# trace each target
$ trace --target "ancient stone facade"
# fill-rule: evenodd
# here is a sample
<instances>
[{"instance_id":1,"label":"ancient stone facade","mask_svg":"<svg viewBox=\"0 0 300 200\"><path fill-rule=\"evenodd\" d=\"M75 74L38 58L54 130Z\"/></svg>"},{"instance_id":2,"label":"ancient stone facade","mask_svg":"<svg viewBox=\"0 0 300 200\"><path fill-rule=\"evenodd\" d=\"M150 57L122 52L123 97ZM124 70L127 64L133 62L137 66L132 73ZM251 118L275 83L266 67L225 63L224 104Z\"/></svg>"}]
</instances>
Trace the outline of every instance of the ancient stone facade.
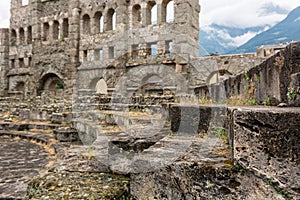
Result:
<instances>
[{"instance_id":1,"label":"ancient stone facade","mask_svg":"<svg viewBox=\"0 0 300 200\"><path fill-rule=\"evenodd\" d=\"M146 58L150 56L156 56L176 55L188 60L190 56L197 56L198 50L199 15L200 7L197 0L181 1L162 0L150 1L142 0L138 1L118 0L113 1L99 0L70 0L66 1L36 0L23 1L19 0L11 0L11 13L10 28L1 30L1 41L0 45L1 59L1 86L1 95L26 97L48 94L71 96L76 89L76 80L83 76L89 87L84 89L90 89L106 93L106 88L114 88L118 78L128 67L133 66L129 61L133 58ZM87 67L87 63L93 63L91 68ZM101 74L101 68L105 70L105 74ZM95 69L100 70L100 72L95 73ZM173 62L174 67L177 62Z\"/></svg>"},{"instance_id":2,"label":"ancient stone facade","mask_svg":"<svg viewBox=\"0 0 300 200\"><path fill-rule=\"evenodd\" d=\"M269 54L252 54L198 57L198 39L200 6L197 0L190 1L162 0L151 1L141 0L90 1L76 0L63 1L37 0L24 1L15 0L11 2L11 21L9 29L0 29L0 69L1 96L15 96L23 98L38 96L59 96L70 97L76 95L106 94L128 96L172 94L186 94L207 96L207 86L225 80L236 75L244 76L243 72L256 66L256 69L265 69L263 62ZM278 98L276 93L286 94L288 87L298 88L291 85L284 85L284 89L278 87L277 82L275 87L271 84L274 94L268 95L257 93L259 100L271 98L275 95L277 102L288 101L282 97ZM246 84L237 81L223 93L216 89L217 93L228 98L233 95L239 95L248 92L238 88ZM298 86L298 76L294 74L291 84ZM280 71L272 69L272 77L277 76ZM208 95L213 96L214 90L210 90ZM245 79L252 78L247 75ZM271 77L265 72L266 77Z\"/></svg>"}]
</instances>

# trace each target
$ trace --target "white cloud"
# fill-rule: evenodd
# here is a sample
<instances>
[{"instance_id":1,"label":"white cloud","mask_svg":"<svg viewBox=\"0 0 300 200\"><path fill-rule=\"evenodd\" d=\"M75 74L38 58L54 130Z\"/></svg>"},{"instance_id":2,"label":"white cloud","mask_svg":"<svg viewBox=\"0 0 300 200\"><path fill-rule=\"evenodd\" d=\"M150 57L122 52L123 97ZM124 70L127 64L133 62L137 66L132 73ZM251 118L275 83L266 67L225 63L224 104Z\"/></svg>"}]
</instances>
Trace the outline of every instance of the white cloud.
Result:
<instances>
[{"instance_id":1,"label":"white cloud","mask_svg":"<svg viewBox=\"0 0 300 200\"><path fill-rule=\"evenodd\" d=\"M255 32L249 31L242 35L241 35L234 37L233 37L225 30L216 29L209 26L203 27L203 29L209 35L213 37L212 39L218 40L218 38L221 38L221 40L217 41L223 46L230 47L234 47L239 46L243 44L247 41L254 37L256 35L260 33L262 31L258 32Z\"/></svg>"},{"instance_id":2,"label":"white cloud","mask_svg":"<svg viewBox=\"0 0 300 200\"><path fill-rule=\"evenodd\" d=\"M273 25L278 22L284 19L286 15L282 13L276 13L274 12L267 15L261 16L262 8L266 5L271 4L275 7L279 7L285 10L290 11L296 7L300 5L299 0L288 0L290 1L282 0L242 0L238 1L234 0L200 0L201 8L202 6L200 18L201 20L200 25L205 26L214 23L227 26L239 27L243 28L245 27L249 27L267 25Z\"/></svg>"},{"instance_id":3,"label":"white cloud","mask_svg":"<svg viewBox=\"0 0 300 200\"><path fill-rule=\"evenodd\" d=\"M9 26L9 17L10 1L8 0L0 0L1 1L0 4L0 28L8 28Z\"/></svg>"},{"instance_id":4,"label":"white cloud","mask_svg":"<svg viewBox=\"0 0 300 200\"><path fill-rule=\"evenodd\" d=\"M202 7L200 17L200 26L204 26L208 25L212 23L216 23L222 25L238 27L249 27L261 25L273 25L278 22L282 20L285 16L284 14L271 13L266 16L261 16L261 10L265 5L272 4L281 8L290 11L300 5L299 0L238 0L199 0L201 7ZM0 0L0 27L8 27L9 21L9 12L10 0Z\"/></svg>"},{"instance_id":5,"label":"white cloud","mask_svg":"<svg viewBox=\"0 0 300 200\"><path fill-rule=\"evenodd\" d=\"M243 44L252 38L256 35L260 33L261 32L252 32L250 31L242 35L232 38L233 41L235 46L239 46Z\"/></svg>"},{"instance_id":6,"label":"white cloud","mask_svg":"<svg viewBox=\"0 0 300 200\"><path fill-rule=\"evenodd\" d=\"M9 26L9 20L5 19L1 19L0 17L0 28L8 28Z\"/></svg>"}]
</instances>

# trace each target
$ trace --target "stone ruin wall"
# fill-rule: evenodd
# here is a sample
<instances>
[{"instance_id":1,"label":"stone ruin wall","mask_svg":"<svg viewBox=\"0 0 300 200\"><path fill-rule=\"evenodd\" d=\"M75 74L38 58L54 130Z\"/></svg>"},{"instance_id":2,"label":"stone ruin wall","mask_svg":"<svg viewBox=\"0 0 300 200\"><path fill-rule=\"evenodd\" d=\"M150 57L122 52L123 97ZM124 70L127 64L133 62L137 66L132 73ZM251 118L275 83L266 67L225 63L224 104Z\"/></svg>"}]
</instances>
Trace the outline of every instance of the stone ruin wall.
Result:
<instances>
[{"instance_id":1,"label":"stone ruin wall","mask_svg":"<svg viewBox=\"0 0 300 200\"><path fill-rule=\"evenodd\" d=\"M22 93L29 93L28 89L30 86L30 63L32 60L32 39L33 29L32 27L34 19L31 10L30 6L22 6L22 1L16 0L11 1L11 14L9 36L9 70L7 76L9 82L8 85L8 95L19 96L27 95Z\"/></svg>"},{"instance_id":2,"label":"stone ruin wall","mask_svg":"<svg viewBox=\"0 0 300 200\"><path fill-rule=\"evenodd\" d=\"M197 1L174 1L174 21L166 22L166 7L170 0L158 1L110 1L108 2L82 1L80 5L81 9L81 25L82 29L81 33L80 56L82 61L86 60L91 61L96 60L95 55L95 50L103 50L103 61L116 58L128 53L131 54L149 54L149 45L156 44L158 54L165 54L170 49L167 49L168 42L173 42L173 53L182 55L186 54L194 56L198 56L198 44L199 16L200 8ZM151 22L151 10L156 4L157 8L157 22ZM116 24L113 28L112 21L112 14L116 13ZM109 48L113 48L113 58L110 55ZM103 23L100 25L103 16ZM84 56L84 51L88 54Z\"/></svg>"},{"instance_id":3,"label":"stone ruin wall","mask_svg":"<svg viewBox=\"0 0 300 200\"><path fill-rule=\"evenodd\" d=\"M221 81L229 77L238 75L246 70L254 67L258 65L263 62L266 58L260 58L256 56L256 54L236 54L231 55L209 56L190 59L190 63L192 67L189 73L193 75L190 76L191 87L196 88L200 85L206 85L213 84L217 82Z\"/></svg>"},{"instance_id":4,"label":"stone ruin wall","mask_svg":"<svg viewBox=\"0 0 300 200\"><path fill-rule=\"evenodd\" d=\"M198 43L199 17L200 7L197 1L174 1L174 21L166 23L166 8L170 0L145 1L87 1L71 0L67 1L37 0L30 0L28 5L22 5L22 0L13 0L11 4L11 21L9 37L9 71L7 75L9 83L8 95L26 98L51 92L56 83L61 82L64 88L64 94L68 96L72 95L76 78L77 69L82 62L84 68L86 62L99 60L99 50L103 51L100 62L95 67L100 69L111 67L111 63L121 59L126 54L126 60L120 63L124 69L124 64L130 59L137 55L141 57L149 56L151 45L156 45L158 55L168 54L172 44L172 54L177 54L188 59L190 55L197 56L198 52ZM151 23L151 9L157 5L157 22ZM114 28L112 21L113 13L116 13L116 24ZM103 31L99 25L101 17L103 17ZM113 79L117 79L122 70L116 73L112 71L118 77L109 77ZM113 80L110 87L113 88L116 81ZM53 95L59 95L56 90Z\"/></svg>"},{"instance_id":5,"label":"stone ruin wall","mask_svg":"<svg viewBox=\"0 0 300 200\"><path fill-rule=\"evenodd\" d=\"M73 19L72 7L76 6L76 2L68 1L37 1L31 0L28 5L21 5L20 2L14 1L11 2L11 15L10 40L10 53L9 92L18 91L22 91L25 98L30 96L40 95L44 91L52 88L47 88L49 80L56 81L62 80L64 85L66 94L71 94L72 90L72 79L74 79L76 70L76 65L78 65L77 56L76 42L78 38L74 32ZM24 88L18 88L17 84L22 84ZM65 34L65 39L61 36Z\"/></svg>"},{"instance_id":6,"label":"stone ruin wall","mask_svg":"<svg viewBox=\"0 0 300 200\"><path fill-rule=\"evenodd\" d=\"M202 98L207 97L212 99L217 102L223 102L234 96L240 96L244 99L255 99L256 103L262 104L268 102L272 105L277 105L282 102L284 102L295 106L299 106L300 85L299 80L299 69L300 47L299 43L292 43L282 51L269 58L260 64L241 73L234 77L230 77L222 82L206 86L201 87L194 89L197 95ZM288 100L287 94L289 87L295 89L297 97L295 101Z\"/></svg>"},{"instance_id":7,"label":"stone ruin wall","mask_svg":"<svg viewBox=\"0 0 300 200\"><path fill-rule=\"evenodd\" d=\"M107 93L111 94L115 91L115 87L122 76L127 75L128 71L136 67L140 68L145 76L153 74L161 76L160 72L169 67L173 68L172 74L184 77L187 84L189 94L195 94L208 95L207 85L226 79L226 94L238 95L247 93L243 86L247 84L242 75L236 77L235 83L229 82L234 78L228 78L243 72L260 64L266 58L260 58L253 54L217 56L212 56L197 58L198 50L198 43L199 17L200 7L197 1L174 1L174 22L166 22L166 6L169 0L145 1L87 1L71 0L67 1L31 0L28 5L22 6L20 0L11 1L11 24L8 40L7 30L1 32L2 43L1 48L1 59L6 71L1 71L1 81L6 87L2 88L1 94L26 98L52 93L52 95L69 97L78 91L95 94L98 81L104 79L107 89ZM265 89L255 91L260 100L275 96L279 101L284 100L276 94L265 94ZM132 90L139 86L133 81L142 82L143 77L127 76L135 80L128 83L127 87ZM152 24L150 15L151 9L156 3L158 12L156 23ZM173 88L177 85L170 85L175 78L170 77L165 80L164 89ZM156 45L157 55L151 55L151 45ZM55 90L58 83L62 83L64 90ZM272 91L278 90L278 84L274 82ZM116 23L113 27L113 13L116 13ZM146 73L145 66L153 66ZM296 75L292 78L296 85L297 79ZM272 77L279 76L275 70ZM265 77L271 74L265 72Z\"/></svg>"},{"instance_id":8,"label":"stone ruin wall","mask_svg":"<svg viewBox=\"0 0 300 200\"><path fill-rule=\"evenodd\" d=\"M116 2L82 2L81 5L82 10L81 27L86 28L81 31L80 56L81 65L79 68L77 87L80 93L87 91L91 93L95 93L95 84L101 79L105 80L107 85L109 94L113 93L116 85L121 77L128 72L130 68L148 65L156 65L156 68L164 67L164 62L170 60L167 65L172 65L174 72L179 59L174 59L174 55L181 58L185 64L189 62L190 56L198 56L198 43L199 17L200 7L197 1L174 1L174 22L166 22L167 4L171 1L167 0L165 1L136 1L124 2L120 1ZM104 18L112 12L116 12L116 27L112 28L108 18ZM151 23L151 8L157 5L158 14L156 23ZM151 55L151 44L156 46L157 55ZM85 19L90 19L92 25L91 27L83 25L89 20ZM99 25L103 16L104 16L103 26ZM136 85L127 85L131 88L136 88ZM160 75L152 70L153 74ZM172 48L170 53L170 44Z\"/></svg>"}]
</instances>

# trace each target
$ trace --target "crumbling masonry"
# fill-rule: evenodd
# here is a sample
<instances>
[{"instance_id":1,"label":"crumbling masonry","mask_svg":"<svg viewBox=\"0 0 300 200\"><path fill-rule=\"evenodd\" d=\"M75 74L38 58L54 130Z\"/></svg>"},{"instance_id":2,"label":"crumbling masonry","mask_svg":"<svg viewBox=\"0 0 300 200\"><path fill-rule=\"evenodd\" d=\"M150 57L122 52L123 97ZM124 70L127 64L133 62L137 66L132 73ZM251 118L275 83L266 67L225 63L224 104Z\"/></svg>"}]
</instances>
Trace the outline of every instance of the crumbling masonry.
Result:
<instances>
[{"instance_id":1,"label":"crumbling masonry","mask_svg":"<svg viewBox=\"0 0 300 200\"><path fill-rule=\"evenodd\" d=\"M113 1L101 0L70 0L66 1L58 0L11 0L11 17L9 29L0 29L0 96L18 97L27 99L31 97L42 96L60 96L68 98L77 95L91 95L95 94L124 95L124 91L131 92L129 96L150 95L181 94L198 95L202 96L213 95L214 90L208 91L206 85L221 82L235 75L240 74L262 63L266 58L258 54L198 57L199 25L200 6L198 0L117 0ZM240 95L247 92L242 89L245 84L242 79L236 79L231 85L231 93L228 92L230 88L225 89L222 94L226 99L233 95ZM264 94L262 98L275 97L279 103L287 100L281 96L286 94L287 89L291 85L289 80L281 92L275 87ZM262 72L267 77L265 82L272 84L274 78ZM281 56L280 52L275 52L277 56ZM257 93L258 99L263 95ZM298 45L293 44L290 48Z\"/></svg>"},{"instance_id":2,"label":"crumbling masonry","mask_svg":"<svg viewBox=\"0 0 300 200\"><path fill-rule=\"evenodd\" d=\"M103 83L108 85L108 88L113 90L114 84L119 77L129 66L121 65L128 62L129 58L139 57L144 58L152 54L163 55L172 54L187 58L198 54L198 43L199 17L200 7L197 0L170 1L172 0L141 1L117 0L113 1L101 0L70 0L66 1L50 0L29 0L28 4L21 0L11 0L11 20L9 29L1 29L1 48L0 53L1 59L1 95L28 97L49 93L57 95L61 93L67 96L73 93L78 74L83 73L88 89L94 90L98 81L102 78ZM104 74L100 75L101 71L91 77L94 68L107 70ZM89 69L79 66L87 66L91 61L98 64ZM174 18L167 19L174 14ZM58 90L64 88L63 93ZM113 62L118 59L121 62ZM173 9L175 14L170 13ZM169 9L172 5L174 8Z\"/></svg>"}]
</instances>

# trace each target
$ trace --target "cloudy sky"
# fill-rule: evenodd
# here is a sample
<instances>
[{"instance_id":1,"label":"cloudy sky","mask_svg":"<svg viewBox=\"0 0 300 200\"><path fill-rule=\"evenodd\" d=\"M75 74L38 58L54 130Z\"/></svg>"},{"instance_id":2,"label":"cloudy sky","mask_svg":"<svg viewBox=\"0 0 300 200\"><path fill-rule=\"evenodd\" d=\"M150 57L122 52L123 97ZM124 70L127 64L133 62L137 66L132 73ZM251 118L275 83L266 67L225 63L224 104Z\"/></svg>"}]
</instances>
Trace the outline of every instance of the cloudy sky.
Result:
<instances>
[{"instance_id":1,"label":"cloudy sky","mask_svg":"<svg viewBox=\"0 0 300 200\"><path fill-rule=\"evenodd\" d=\"M284 19L287 13L300 5L300 0L200 0L201 10L201 16L200 14L201 21L199 25L204 26L208 25L212 23L216 23L222 25L238 27L251 27L261 25L273 25L278 22Z\"/></svg>"},{"instance_id":2,"label":"cloudy sky","mask_svg":"<svg viewBox=\"0 0 300 200\"><path fill-rule=\"evenodd\" d=\"M300 0L199 0L201 5L201 14L200 16L201 20L200 25L203 26L208 25L212 23L216 23L224 25L228 25L240 27L248 27L268 24L272 25L277 22L283 19L286 15L286 11L290 11L296 7L300 5ZM0 0L0 27L8 27L9 23L9 8L10 0ZM272 12L272 8L279 8L283 11L280 13Z\"/></svg>"},{"instance_id":3,"label":"cloudy sky","mask_svg":"<svg viewBox=\"0 0 300 200\"><path fill-rule=\"evenodd\" d=\"M300 5L300 0L199 0L201 5L200 24L202 28L207 28L210 24L215 23L221 25L238 27L242 28L246 27L250 27L263 25L267 25L271 26L285 18L288 12ZM0 0L0 27L9 27L9 8L10 0ZM238 43L242 43L246 40L251 37L257 33L248 33L248 34L235 39Z\"/></svg>"}]
</instances>

